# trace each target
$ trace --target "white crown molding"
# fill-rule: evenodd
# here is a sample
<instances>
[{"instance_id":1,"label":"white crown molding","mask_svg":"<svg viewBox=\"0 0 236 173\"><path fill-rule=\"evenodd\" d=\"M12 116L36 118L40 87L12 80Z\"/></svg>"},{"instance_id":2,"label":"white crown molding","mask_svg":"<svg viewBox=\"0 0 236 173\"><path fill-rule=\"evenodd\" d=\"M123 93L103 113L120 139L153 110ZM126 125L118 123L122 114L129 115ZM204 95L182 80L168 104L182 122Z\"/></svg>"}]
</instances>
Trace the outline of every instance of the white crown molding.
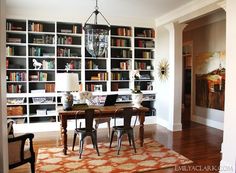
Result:
<instances>
[{"instance_id":1,"label":"white crown molding","mask_svg":"<svg viewBox=\"0 0 236 173\"><path fill-rule=\"evenodd\" d=\"M161 26L170 22L177 22L182 23L189 20L207 13L220 8L219 3L223 1L221 0L194 0L162 16L156 19L155 22L157 27Z\"/></svg>"},{"instance_id":2,"label":"white crown molding","mask_svg":"<svg viewBox=\"0 0 236 173\"><path fill-rule=\"evenodd\" d=\"M218 3L218 5L226 11L226 0L223 1Z\"/></svg>"}]
</instances>

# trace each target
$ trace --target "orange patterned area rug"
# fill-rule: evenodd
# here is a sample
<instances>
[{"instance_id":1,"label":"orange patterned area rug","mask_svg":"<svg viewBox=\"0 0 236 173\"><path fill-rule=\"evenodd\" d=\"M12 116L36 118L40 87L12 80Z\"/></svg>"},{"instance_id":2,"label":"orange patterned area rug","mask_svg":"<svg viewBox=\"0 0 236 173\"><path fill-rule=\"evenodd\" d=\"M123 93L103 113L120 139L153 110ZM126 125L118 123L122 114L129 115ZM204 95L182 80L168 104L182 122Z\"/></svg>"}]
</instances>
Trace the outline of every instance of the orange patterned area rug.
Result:
<instances>
[{"instance_id":1,"label":"orange patterned area rug","mask_svg":"<svg viewBox=\"0 0 236 173\"><path fill-rule=\"evenodd\" d=\"M142 172L151 170L155 170L163 168L172 167L179 165L192 163L192 161L174 151L167 148L151 139L148 138L144 140L144 147L139 147L136 141L137 149L137 153L134 153L133 147L130 147L127 141L122 142L122 146L121 151L119 156L117 156L116 141L113 142L112 148L109 148L109 143L98 143L100 155L99 157L92 145L85 145L83 152L82 157L83 158L79 159L78 151L78 147L75 148L75 151L71 151L70 147L68 151L68 155L64 155L62 151L62 147L54 148L39 148L36 166L36 172L39 173L105 173L121 173Z\"/></svg>"}]
</instances>

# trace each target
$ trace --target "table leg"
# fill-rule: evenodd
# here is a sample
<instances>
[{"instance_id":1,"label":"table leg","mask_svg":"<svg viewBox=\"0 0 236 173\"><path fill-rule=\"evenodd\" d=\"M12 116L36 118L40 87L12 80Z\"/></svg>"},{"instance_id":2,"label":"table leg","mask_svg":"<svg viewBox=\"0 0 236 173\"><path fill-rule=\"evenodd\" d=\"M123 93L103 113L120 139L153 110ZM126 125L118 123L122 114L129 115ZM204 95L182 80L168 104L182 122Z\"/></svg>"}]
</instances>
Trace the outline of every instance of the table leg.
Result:
<instances>
[{"instance_id":1,"label":"table leg","mask_svg":"<svg viewBox=\"0 0 236 173\"><path fill-rule=\"evenodd\" d=\"M145 117L145 113L140 113L139 118L140 125L139 134L140 142L140 146L143 147L144 139L144 125Z\"/></svg>"},{"instance_id":2,"label":"table leg","mask_svg":"<svg viewBox=\"0 0 236 173\"><path fill-rule=\"evenodd\" d=\"M61 130L63 131L61 131L63 146L64 146L63 151L66 156L67 152L67 120L64 116L63 119L61 116Z\"/></svg>"}]
</instances>

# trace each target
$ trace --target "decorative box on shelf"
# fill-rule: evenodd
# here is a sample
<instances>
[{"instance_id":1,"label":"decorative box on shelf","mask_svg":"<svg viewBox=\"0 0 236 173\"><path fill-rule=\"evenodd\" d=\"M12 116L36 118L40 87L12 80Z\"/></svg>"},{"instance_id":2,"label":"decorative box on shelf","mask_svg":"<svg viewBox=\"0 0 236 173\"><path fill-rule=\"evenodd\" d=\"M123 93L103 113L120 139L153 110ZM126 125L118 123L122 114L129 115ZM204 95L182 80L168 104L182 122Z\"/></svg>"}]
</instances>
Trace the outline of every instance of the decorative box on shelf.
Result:
<instances>
[{"instance_id":1,"label":"decorative box on shelf","mask_svg":"<svg viewBox=\"0 0 236 173\"><path fill-rule=\"evenodd\" d=\"M45 109L37 109L36 112L37 115L46 115L47 114L47 110Z\"/></svg>"},{"instance_id":2,"label":"decorative box on shelf","mask_svg":"<svg viewBox=\"0 0 236 173\"><path fill-rule=\"evenodd\" d=\"M8 106L7 109L7 115L10 116L18 116L19 114L19 116L23 115L24 110L23 106Z\"/></svg>"}]
</instances>

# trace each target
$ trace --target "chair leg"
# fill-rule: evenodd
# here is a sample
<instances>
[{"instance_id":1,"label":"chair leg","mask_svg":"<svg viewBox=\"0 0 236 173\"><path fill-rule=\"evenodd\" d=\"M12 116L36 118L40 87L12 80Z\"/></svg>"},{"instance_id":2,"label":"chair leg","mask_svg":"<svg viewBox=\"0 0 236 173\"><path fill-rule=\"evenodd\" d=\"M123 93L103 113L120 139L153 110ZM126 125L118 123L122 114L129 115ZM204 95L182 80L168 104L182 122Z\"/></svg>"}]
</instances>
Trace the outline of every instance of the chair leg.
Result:
<instances>
[{"instance_id":1,"label":"chair leg","mask_svg":"<svg viewBox=\"0 0 236 173\"><path fill-rule=\"evenodd\" d=\"M94 134L91 134L91 137L90 135L92 142L94 150L96 148L95 143Z\"/></svg>"},{"instance_id":2,"label":"chair leg","mask_svg":"<svg viewBox=\"0 0 236 173\"><path fill-rule=\"evenodd\" d=\"M109 145L110 149L112 144L114 133L116 131L112 130L110 141L110 147Z\"/></svg>"},{"instance_id":3,"label":"chair leg","mask_svg":"<svg viewBox=\"0 0 236 173\"><path fill-rule=\"evenodd\" d=\"M31 173L35 173L35 161L32 161L30 162L31 166Z\"/></svg>"},{"instance_id":4,"label":"chair leg","mask_svg":"<svg viewBox=\"0 0 236 173\"><path fill-rule=\"evenodd\" d=\"M131 137L128 138L131 138L134 150L135 154L136 153L136 149L134 139L133 131L131 132L130 132L127 134Z\"/></svg>"},{"instance_id":5,"label":"chair leg","mask_svg":"<svg viewBox=\"0 0 236 173\"><path fill-rule=\"evenodd\" d=\"M97 130L99 125L97 121L95 123L95 129Z\"/></svg>"},{"instance_id":6,"label":"chair leg","mask_svg":"<svg viewBox=\"0 0 236 173\"><path fill-rule=\"evenodd\" d=\"M95 138L91 140L95 141L94 142L94 145L96 149L98 156L100 156L99 149L98 151L97 139L97 135L98 134L94 133L92 134L92 138Z\"/></svg>"},{"instance_id":7,"label":"chair leg","mask_svg":"<svg viewBox=\"0 0 236 173\"><path fill-rule=\"evenodd\" d=\"M119 136L117 140L118 144L118 147L117 154L118 156L121 148L121 146L122 136Z\"/></svg>"},{"instance_id":8,"label":"chair leg","mask_svg":"<svg viewBox=\"0 0 236 173\"><path fill-rule=\"evenodd\" d=\"M110 121L107 122L108 128L108 137L110 140Z\"/></svg>"},{"instance_id":9,"label":"chair leg","mask_svg":"<svg viewBox=\"0 0 236 173\"><path fill-rule=\"evenodd\" d=\"M81 160L81 157L83 150L84 138L83 136L80 140L80 144L79 153L79 157Z\"/></svg>"},{"instance_id":10,"label":"chair leg","mask_svg":"<svg viewBox=\"0 0 236 173\"><path fill-rule=\"evenodd\" d=\"M74 151L75 141L76 143L76 138L77 134L75 132L74 134L73 143L72 147L72 151Z\"/></svg>"},{"instance_id":11,"label":"chair leg","mask_svg":"<svg viewBox=\"0 0 236 173\"><path fill-rule=\"evenodd\" d=\"M128 132L128 138L129 144L131 147L131 137L129 133Z\"/></svg>"}]
</instances>

